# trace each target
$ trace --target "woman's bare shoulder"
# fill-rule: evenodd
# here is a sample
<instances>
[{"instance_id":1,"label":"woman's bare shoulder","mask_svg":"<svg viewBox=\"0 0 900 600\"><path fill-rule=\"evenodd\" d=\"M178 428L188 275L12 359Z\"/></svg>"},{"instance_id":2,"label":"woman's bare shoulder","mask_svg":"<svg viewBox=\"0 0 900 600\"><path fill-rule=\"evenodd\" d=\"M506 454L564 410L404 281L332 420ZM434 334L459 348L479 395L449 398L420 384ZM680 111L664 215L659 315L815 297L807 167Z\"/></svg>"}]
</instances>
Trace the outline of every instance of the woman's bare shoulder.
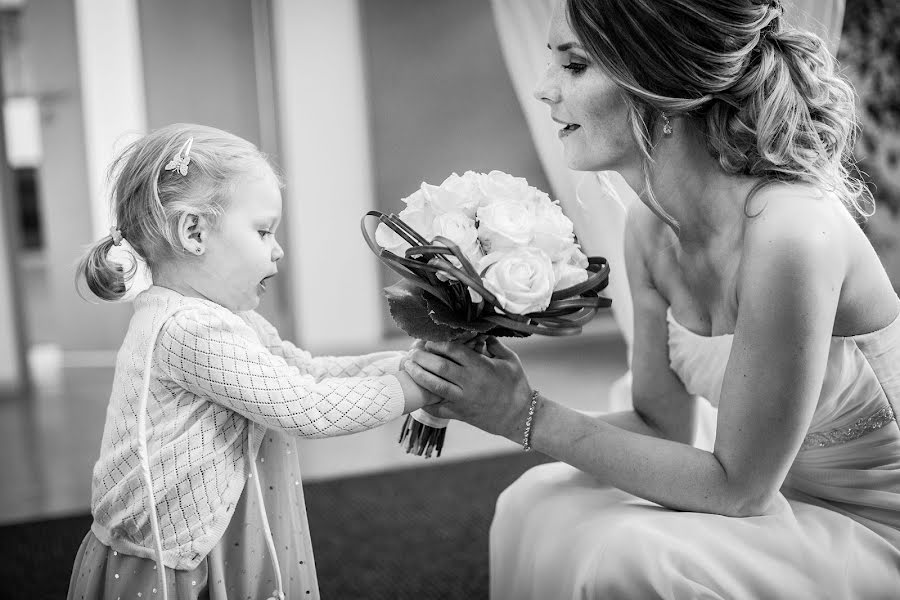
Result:
<instances>
[{"instance_id":1,"label":"woman's bare shoulder","mask_svg":"<svg viewBox=\"0 0 900 600\"><path fill-rule=\"evenodd\" d=\"M828 282L840 290L834 323L834 335L846 336L877 329L896 317L896 293L874 248L850 212L838 199L827 193L809 193L809 186L774 186L748 204L748 217L745 231L741 272L748 273L752 262L769 278L779 272L810 276L810 281ZM747 276L740 288L748 288L745 281L753 277Z\"/></svg>"},{"instance_id":2,"label":"woman's bare shoulder","mask_svg":"<svg viewBox=\"0 0 900 600\"><path fill-rule=\"evenodd\" d=\"M768 248L778 247L782 251L805 248L809 250L828 250L829 260L832 269L846 263L851 250L850 238L859 233L859 228L846 209L836 197L808 185L796 184L777 184L763 188L748 201L745 208L744 251L750 253L764 251Z\"/></svg>"},{"instance_id":3,"label":"woman's bare shoulder","mask_svg":"<svg viewBox=\"0 0 900 600\"><path fill-rule=\"evenodd\" d=\"M847 224L854 224L847 210L835 195L808 184L798 183L775 183L762 187L747 201L745 212L750 226L776 227L780 224L793 225L784 229L800 231L816 226L825 226L839 231Z\"/></svg>"}]
</instances>

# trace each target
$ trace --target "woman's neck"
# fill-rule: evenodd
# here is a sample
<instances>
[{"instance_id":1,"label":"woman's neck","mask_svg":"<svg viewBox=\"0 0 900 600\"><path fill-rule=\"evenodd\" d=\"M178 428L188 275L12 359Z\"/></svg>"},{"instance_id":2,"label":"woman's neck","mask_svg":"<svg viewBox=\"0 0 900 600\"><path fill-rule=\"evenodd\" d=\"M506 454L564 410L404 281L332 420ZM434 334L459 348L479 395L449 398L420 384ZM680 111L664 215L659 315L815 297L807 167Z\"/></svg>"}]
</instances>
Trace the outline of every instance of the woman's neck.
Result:
<instances>
[{"instance_id":1,"label":"woman's neck","mask_svg":"<svg viewBox=\"0 0 900 600\"><path fill-rule=\"evenodd\" d=\"M710 155L699 132L686 119L679 119L672 124L676 129L674 136L661 138L654 149L654 159L650 179L655 199L678 225L673 228L685 252L704 251L720 243L733 244L737 233L742 227L746 200L757 180L752 178L730 175L724 172L716 159Z\"/></svg>"}]
</instances>

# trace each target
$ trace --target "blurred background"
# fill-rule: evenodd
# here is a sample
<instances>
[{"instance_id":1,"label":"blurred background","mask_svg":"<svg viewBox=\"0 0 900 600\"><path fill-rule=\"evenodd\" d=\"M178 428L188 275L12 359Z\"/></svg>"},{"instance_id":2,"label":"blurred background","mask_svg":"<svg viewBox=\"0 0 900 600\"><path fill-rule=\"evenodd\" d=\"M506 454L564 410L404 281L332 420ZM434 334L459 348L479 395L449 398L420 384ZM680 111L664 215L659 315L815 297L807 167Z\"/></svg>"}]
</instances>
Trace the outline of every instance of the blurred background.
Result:
<instances>
[{"instance_id":1,"label":"blurred background","mask_svg":"<svg viewBox=\"0 0 900 600\"><path fill-rule=\"evenodd\" d=\"M359 219L369 209L395 213L422 181L438 184L453 171L503 169L569 202L579 184L572 174L562 172L540 130L547 115L527 94L536 70L520 61L514 48L525 43L534 56L542 57L548 1L511 0L0 0L0 92L4 114L0 131L0 507L0 525L20 537L14 549L0 538L0 559L55 531L21 539L26 526L71 522L75 547L57 546L59 578L66 578L78 543L88 527L91 469L98 455L115 354L130 319L131 305L88 302L76 295L73 267L85 246L109 232L105 169L117 150L140 133L174 122L197 122L229 130L259 145L285 173L285 218L278 235L288 254L260 310L285 337L316 354L347 354L408 347L409 342L391 322L380 290L395 278L380 268L359 234ZM352 508L361 489L385 491L370 502L398 501L402 488L423 481L480 486L479 526L465 534L476 573L457 571L452 579L482 582L486 576L486 529L497 493L530 463L517 457L518 447L458 423L451 424L444 456L428 461L399 452L399 422L357 436L304 442L301 464L310 492L310 518L325 595L330 580L372 591L381 579L368 580L347 562L345 545L333 549L344 558L331 564L325 543L336 536L327 517ZM878 212L865 226L896 287L900 288L900 63L900 4L894 0L786 1L790 18L826 37L858 91L862 132L855 152L878 201ZM517 340L511 344L521 355L533 384L549 396L584 410L608 410L608 389L627 371L628 320L603 314L578 338ZM614 236L597 242L597 253L615 257ZM622 275L616 275L609 293L627 298Z\"/></svg>"}]
</instances>

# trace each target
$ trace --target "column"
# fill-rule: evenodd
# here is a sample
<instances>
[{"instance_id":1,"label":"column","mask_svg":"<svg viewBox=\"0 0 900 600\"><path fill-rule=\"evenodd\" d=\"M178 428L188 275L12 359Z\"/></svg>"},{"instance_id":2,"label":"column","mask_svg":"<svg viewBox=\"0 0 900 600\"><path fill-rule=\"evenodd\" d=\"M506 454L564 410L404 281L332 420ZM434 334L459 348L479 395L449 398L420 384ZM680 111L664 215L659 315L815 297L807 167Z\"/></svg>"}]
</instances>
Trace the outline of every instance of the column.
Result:
<instances>
[{"instance_id":1,"label":"column","mask_svg":"<svg viewBox=\"0 0 900 600\"><path fill-rule=\"evenodd\" d=\"M313 352L345 351L374 345L381 339L383 302L379 292L377 260L363 241L358 224L363 214L375 206L370 149L370 132L358 1L273 0L272 28L282 167L286 180L285 199L290 219L281 226L287 228L291 258L289 277L298 341Z\"/></svg>"}]
</instances>

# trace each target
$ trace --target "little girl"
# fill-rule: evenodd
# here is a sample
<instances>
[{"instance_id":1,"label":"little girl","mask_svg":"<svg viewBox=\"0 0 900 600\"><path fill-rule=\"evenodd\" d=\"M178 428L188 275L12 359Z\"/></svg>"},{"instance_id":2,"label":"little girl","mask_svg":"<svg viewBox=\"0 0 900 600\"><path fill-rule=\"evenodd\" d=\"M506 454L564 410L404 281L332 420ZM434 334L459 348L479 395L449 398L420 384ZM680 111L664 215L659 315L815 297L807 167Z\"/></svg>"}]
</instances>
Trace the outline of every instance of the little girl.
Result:
<instances>
[{"instance_id":1,"label":"little girl","mask_svg":"<svg viewBox=\"0 0 900 600\"><path fill-rule=\"evenodd\" d=\"M295 437L328 437L368 430L434 401L399 368L405 353L386 352L354 357L316 357L280 339L275 329L254 311L284 252L274 236L283 212L279 180L265 158L251 143L221 130L179 123L153 132L128 147L110 168L116 224L84 257L77 271L98 298L113 301L125 295L122 268L107 256L113 245L133 250L149 267L154 285L134 298L134 313L118 357L99 458L92 473L92 526L77 554L68 595L69 599L319 598L301 481Z\"/></svg>"}]
</instances>

